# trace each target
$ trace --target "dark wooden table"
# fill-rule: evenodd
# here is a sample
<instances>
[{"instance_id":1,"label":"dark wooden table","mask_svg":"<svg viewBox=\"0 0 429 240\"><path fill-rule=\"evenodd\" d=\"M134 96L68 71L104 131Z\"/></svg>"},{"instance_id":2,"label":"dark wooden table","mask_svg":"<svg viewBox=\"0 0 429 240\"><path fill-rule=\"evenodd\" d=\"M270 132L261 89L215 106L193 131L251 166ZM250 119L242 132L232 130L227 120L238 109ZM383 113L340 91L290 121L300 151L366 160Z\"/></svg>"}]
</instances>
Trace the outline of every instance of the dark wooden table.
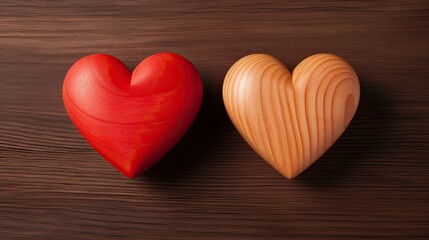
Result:
<instances>
[{"instance_id":1,"label":"dark wooden table","mask_svg":"<svg viewBox=\"0 0 429 240\"><path fill-rule=\"evenodd\" d=\"M152 1L81 1L27 1L0 4L0 239L320 239L344 239L356 237L364 239L429 239L429 30L429 1L253 1ZM127 179L99 156L80 135L70 121L63 106L61 93L62 81L68 69L77 59L92 53L107 53L122 59L132 70L144 57L160 51L171 51L181 54L193 62L205 81L205 96L201 112L194 125L178 145L147 173L136 179ZM329 52L341 56L352 64L360 77L362 94L359 109L349 128L334 146L314 165L294 180L287 180L270 167L246 144L228 119L222 103L221 88L224 76L229 67L242 56L256 52L274 55L292 68L307 56L319 52Z\"/></svg>"}]
</instances>

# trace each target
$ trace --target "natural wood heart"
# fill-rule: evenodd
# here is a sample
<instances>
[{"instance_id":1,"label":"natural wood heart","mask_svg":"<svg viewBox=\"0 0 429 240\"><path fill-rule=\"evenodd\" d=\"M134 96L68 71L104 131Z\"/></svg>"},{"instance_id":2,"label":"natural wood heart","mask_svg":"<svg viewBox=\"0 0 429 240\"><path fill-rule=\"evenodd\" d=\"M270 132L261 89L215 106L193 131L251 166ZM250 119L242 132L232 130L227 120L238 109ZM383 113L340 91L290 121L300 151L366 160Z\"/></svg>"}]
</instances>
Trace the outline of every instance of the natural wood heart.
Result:
<instances>
[{"instance_id":1,"label":"natural wood heart","mask_svg":"<svg viewBox=\"0 0 429 240\"><path fill-rule=\"evenodd\" d=\"M231 67L225 77L223 88L223 97L225 106L229 116L237 129L250 146L264 159L278 171L286 177L290 179L298 175L316 161L339 137L346 128L355 114L360 99L360 89L358 77L352 67L342 59L332 54L316 54L305 59L294 69L293 74L278 60L268 55L262 54L254 54L242 58Z\"/></svg>"}]
</instances>

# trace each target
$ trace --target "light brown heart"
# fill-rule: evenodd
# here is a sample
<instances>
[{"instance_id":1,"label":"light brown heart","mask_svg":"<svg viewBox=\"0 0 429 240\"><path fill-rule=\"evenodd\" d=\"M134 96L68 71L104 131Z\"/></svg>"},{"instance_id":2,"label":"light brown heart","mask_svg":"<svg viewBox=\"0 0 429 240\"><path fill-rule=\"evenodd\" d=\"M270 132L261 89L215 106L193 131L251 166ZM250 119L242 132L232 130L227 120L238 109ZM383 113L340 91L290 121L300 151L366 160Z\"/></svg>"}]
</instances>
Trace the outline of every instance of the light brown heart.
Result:
<instances>
[{"instance_id":1,"label":"light brown heart","mask_svg":"<svg viewBox=\"0 0 429 240\"><path fill-rule=\"evenodd\" d=\"M355 114L360 99L360 87L358 78L352 67L342 59L332 54L316 54L305 59L294 69L293 74L278 60L271 56L263 54L253 54L242 58L233 65L226 74L223 86L223 99L228 115L239 132L251 147L264 159L279 172L287 178L292 179L298 175L311 165L322 155L326 152L345 130Z\"/></svg>"}]
</instances>

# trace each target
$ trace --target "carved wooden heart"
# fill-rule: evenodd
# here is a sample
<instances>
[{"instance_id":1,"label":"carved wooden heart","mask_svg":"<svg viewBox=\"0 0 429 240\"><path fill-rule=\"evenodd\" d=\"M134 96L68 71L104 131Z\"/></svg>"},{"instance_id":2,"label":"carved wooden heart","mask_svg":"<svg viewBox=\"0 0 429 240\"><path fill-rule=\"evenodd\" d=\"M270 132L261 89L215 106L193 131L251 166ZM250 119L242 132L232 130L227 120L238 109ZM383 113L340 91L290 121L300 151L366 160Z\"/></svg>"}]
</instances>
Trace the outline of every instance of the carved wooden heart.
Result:
<instances>
[{"instance_id":1,"label":"carved wooden heart","mask_svg":"<svg viewBox=\"0 0 429 240\"><path fill-rule=\"evenodd\" d=\"M286 177L290 179L295 177L311 165L336 141L346 128L355 114L360 99L360 89L358 77L352 67L342 59L332 54L316 54L305 59L294 69L293 74L279 61L273 57L263 54L254 54L242 58L231 67L226 75L223 87L223 97L225 106L229 116L237 129L250 146L264 159L278 171Z\"/></svg>"},{"instance_id":2,"label":"carved wooden heart","mask_svg":"<svg viewBox=\"0 0 429 240\"><path fill-rule=\"evenodd\" d=\"M191 125L200 108L203 92L202 82L197 70L188 60L177 54L164 52L152 55L141 62L132 72L119 60L110 55L100 54L95 54L82 58L71 67L65 78L63 88L63 98L66 109L71 119L81 133L96 150L107 160L125 175L131 178L140 175L164 156L180 139Z\"/></svg>"}]
</instances>

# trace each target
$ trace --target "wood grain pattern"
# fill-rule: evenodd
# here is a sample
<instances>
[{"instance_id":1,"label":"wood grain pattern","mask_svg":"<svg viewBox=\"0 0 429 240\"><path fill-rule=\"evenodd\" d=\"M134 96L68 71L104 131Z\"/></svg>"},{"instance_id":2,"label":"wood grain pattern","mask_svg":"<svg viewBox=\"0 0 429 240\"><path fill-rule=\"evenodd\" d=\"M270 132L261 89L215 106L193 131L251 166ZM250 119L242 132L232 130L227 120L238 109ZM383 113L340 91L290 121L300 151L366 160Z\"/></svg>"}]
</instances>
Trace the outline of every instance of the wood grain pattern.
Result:
<instances>
[{"instance_id":1,"label":"wood grain pattern","mask_svg":"<svg viewBox=\"0 0 429 240\"><path fill-rule=\"evenodd\" d=\"M223 86L223 97L225 106L229 116L237 129L244 138L257 153L279 172L289 179L294 178L315 162L337 140L347 127L355 114L360 99L360 89L358 77L352 67L342 59L332 54L316 54L305 59L294 69L293 74L278 60L266 54L252 54L241 59L235 63L226 74Z\"/></svg>"},{"instance_id":2,"label":"wood grain pattern","mask_svg":"<svg viewBox=\"0 0 429 240\"><path fill-rule=\"evenodd\" d=\"M48 1L0 1L0 238L33 240L60 239L68 240L119 239L405 239L428 239L429 173L429 97L428 80L429 72L428 19L429 3L420 0L400 1L233 1L227 0L215 1ZM132 70L144 57L160 51L171 51L183 55L195 65L204 81L204 99L200 114L187 134L171 152L143 176L130 180L119 173L87 144L70 121L62 103L61 90L63 79L70 66L81 57L94 53L105 53L118 57ZM347 60L358 73L361 86L361 97L358 110L349 127L336 143L313 166L291 181L286 180L260 158L241 137L227 116L222 99L222 83L228 69L237 59L255 52L271 54L291 69L306 57L319 52L331 52Z\"/></svg>"}]
</instances>

